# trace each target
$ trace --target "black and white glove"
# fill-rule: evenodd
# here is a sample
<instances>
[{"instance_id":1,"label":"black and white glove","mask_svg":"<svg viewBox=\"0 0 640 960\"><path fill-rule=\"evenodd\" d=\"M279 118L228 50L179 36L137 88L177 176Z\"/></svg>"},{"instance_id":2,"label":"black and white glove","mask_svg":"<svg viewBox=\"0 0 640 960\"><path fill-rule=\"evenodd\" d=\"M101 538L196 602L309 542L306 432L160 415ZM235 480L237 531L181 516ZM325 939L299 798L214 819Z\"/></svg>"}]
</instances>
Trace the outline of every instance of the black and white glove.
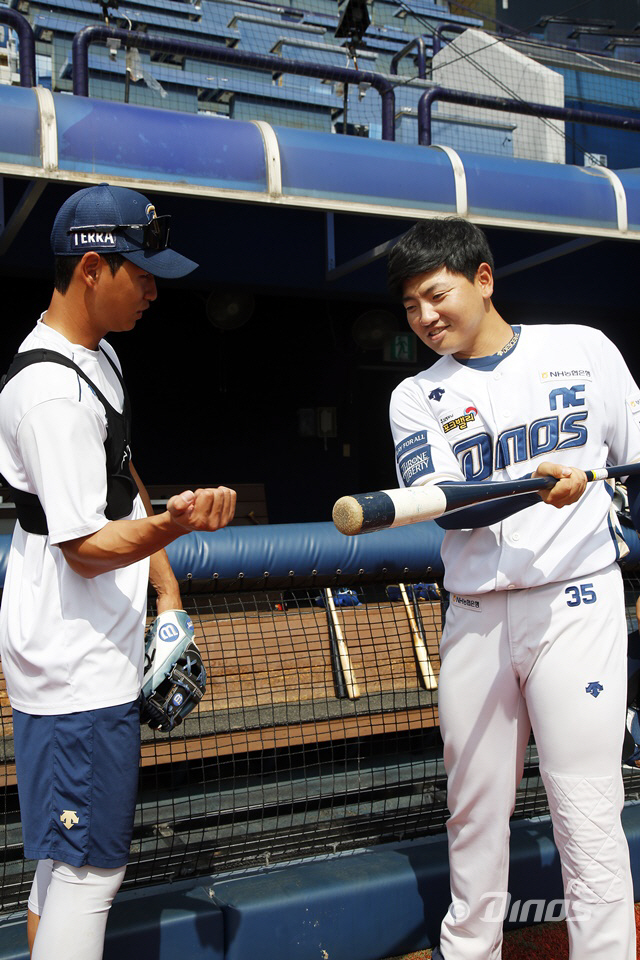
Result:
<instances>
[{"instance_id":1,"label":"black and white glove","mask_svg":"<svg viewBox=\"0 0 640 960\"><path fill-rule=\"evenodd\" d=\"M194 628L190 616L183 610L168 610L158 615L150 625L145 638L145 660L142 689L141 723L146 723L153 729L169 732L182 721L201 700L206 688L206 672L200 652L194 640Z\"/></svg>"}]
</instances>

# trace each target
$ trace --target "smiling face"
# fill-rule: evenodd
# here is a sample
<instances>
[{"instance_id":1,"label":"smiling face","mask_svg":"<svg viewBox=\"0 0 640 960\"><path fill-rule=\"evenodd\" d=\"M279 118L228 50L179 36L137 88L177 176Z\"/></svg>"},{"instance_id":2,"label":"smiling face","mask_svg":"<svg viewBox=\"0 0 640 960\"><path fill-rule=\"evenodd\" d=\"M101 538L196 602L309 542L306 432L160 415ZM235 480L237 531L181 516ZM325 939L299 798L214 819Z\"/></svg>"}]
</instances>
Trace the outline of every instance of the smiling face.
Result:
<instances>
[{"instance_id":1,"label":"smiling face","mask_svg":"<svg viewBox=\"0 0 640 960\"><path fill-rule=\"evenodd\" d=\"M445 266L410 278L403 282L403 302L411 329L424 343L440 356L453 355L461 359L490 355L501 347L508 327L492 307L493 277L489 264L481 263L472 283L464 275L452 272Z\"/></svg>"}]
</instances>

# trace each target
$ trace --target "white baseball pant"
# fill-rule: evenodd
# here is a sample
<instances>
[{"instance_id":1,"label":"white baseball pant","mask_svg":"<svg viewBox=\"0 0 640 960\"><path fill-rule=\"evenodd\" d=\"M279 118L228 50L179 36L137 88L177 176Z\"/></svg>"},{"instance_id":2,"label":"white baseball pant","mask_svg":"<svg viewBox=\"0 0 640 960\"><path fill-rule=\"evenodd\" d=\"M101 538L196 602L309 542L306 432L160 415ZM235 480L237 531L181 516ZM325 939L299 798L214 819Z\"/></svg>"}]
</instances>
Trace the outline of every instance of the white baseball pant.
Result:
<instances>
[{"instance_id":1,"label":"white baseball pant","mask_svg":"<svg viewBox=\"0 0 640 960\"><path fill-rule=\"evenodd\" d=\"M581 580L553 583L541 588L451 598L442 639L439 707L448 782L448 831L452 904L442 924L440 947L444 960L499 960L509 864L509 824L531 728L534 733L562 867L571 960L636 960L633 896L628 847L619 818L624 796L621 772L621 752L626 710L626 628L622 581L616 564Z\"/></svg>"}]
</instances>

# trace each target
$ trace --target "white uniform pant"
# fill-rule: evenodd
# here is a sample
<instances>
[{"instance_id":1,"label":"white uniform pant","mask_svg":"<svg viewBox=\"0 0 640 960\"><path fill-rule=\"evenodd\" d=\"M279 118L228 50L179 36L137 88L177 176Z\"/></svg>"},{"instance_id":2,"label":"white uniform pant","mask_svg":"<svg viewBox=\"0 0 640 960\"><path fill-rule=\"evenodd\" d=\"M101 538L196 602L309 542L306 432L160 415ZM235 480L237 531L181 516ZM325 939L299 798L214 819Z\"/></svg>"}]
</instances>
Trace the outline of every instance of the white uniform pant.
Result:
<instances>
[{"instance_id":1,"label":"white uniform pant","mask_svg":"<svg viewBox=\"0 0 640 960\"><path fill-rule=\"evenodd\" d=\"M636 960L633 897L628 848L619 817L624 798L621 770L621 753L626 711L626 628L621 575L617 565L588 577L529 590L510 590L464 598L452 596L442 640L439 709L448 782L448 830L452 904L442 924L440 947L444 960L500 960L509 863L509 824L531 728L534 732L562 867L571 960Z\"/></svg>"}]
</instances>

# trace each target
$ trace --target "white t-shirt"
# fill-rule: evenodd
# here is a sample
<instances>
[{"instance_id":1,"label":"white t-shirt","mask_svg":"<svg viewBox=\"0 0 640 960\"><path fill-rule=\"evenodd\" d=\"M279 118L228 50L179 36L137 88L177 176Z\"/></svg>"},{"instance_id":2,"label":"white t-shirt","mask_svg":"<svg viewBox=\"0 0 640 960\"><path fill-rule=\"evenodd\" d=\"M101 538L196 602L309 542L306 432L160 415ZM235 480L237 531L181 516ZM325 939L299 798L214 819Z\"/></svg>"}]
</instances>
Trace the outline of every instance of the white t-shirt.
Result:
<instances>
[{"instance_id":1,"label":"white t-shirt","mask_svg":"<svg viewBox=\"0 0 640 960\"><path fill-rule=\"evenodd\" d=\"M447 480L509 480L529 475L543 459L586 469L640 460L640 393L616 347L597 329L574 325L523 325L516 347L501 358L459 362L450 356L440 358L431 368L402 382L392 394L390 414L400 484L408 486ZM446 532L442 550L447 590L464 594L536 586L590 574L607 566L620 555L611 512L611 487L594 481L576 504L556 510L541 501L492 526Z\"/></svg>"},{"instance_id":2,"label":"white t-shirt","mask_svg":"<svg viewBox=\"0 0 640 960\"><path fill-rule=\"evenodd\" d=\"M107 707L132 701L139 695L143 662L143 640L149 568L148 559L87 580L72 571L57 544L96 532L108 522L105 516L107 485L104 442L107 428L104 407L85 381L71 369L55 363L40 362L27 367L10 380L0 395L0 472L11 486L38 495L47 517L49 536L27 533L16 522L7 569L0 616L0 653L11 706L26 713L47 715ZM73 344L41 321L20 346L20 351L47 347L67 356L82 369L117 411L123 408L122 387L104 353ZM146 516L140 496L135 499L129 520ZM113 348L103 340L101 346L117 364Z\"/></svg>"}]
</instances>

